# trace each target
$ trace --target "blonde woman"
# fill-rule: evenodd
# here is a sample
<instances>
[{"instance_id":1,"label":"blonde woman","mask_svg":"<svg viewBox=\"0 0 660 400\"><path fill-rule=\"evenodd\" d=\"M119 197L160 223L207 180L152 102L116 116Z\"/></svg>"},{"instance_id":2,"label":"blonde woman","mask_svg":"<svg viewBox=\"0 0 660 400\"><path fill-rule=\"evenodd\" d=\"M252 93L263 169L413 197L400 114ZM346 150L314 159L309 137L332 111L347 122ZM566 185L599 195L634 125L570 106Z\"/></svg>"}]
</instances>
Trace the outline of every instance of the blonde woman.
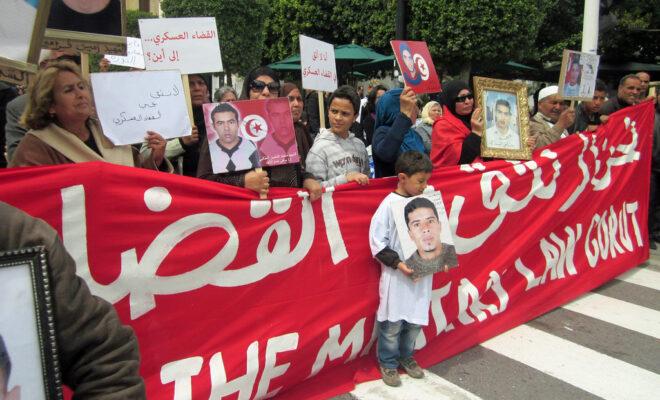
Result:
<instances>
[{"instance_id":1,"label":"blonde woman","mask_svg":"<svg viewBox=\"0 0 660 400\"><path fill-rule=\"evenodd\" d=\"M429 101L423 108L421 115L421 122L415 129L416 131L422 139L426 153L430 155L431 147L431 135L434 122L442 115L442 107L437 101Z\"/></svg>"},{"instance_id":2,"label":"blonde woman","mask_svg":"<svg viewBox=\"0 0 660 400\"><path fill-rule=\"evenodd\" d=\"M29 90L28 102L21 121L29 130L14 153L10 166L24 166L53 165L94 161L104 161L121 165L157 169L171 170L171 166L164 156L166 141L161 135L155 132L146 132L145 141L152 151L149 156L141 158L136 150L129 145L115 146L103 133L99 122L94 117L92 98L88 83L83 78L78 67L73 62L60 61L51 64L38 73L32 86Z\"/></svg>"}]
</instances>

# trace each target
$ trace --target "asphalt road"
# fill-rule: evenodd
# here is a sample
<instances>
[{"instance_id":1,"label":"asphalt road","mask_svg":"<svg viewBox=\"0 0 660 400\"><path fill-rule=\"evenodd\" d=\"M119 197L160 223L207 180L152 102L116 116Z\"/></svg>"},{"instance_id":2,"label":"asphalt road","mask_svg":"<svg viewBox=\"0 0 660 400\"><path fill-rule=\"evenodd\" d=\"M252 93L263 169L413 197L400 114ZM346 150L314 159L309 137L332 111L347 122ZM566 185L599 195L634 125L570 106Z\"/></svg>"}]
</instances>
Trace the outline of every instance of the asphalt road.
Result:
<instances>
[{"instance_id":1,"label":"asphalt road","mask_svg":"<svg viewBox=\"0 0 660 400\"><path fill-rule=\"evenodd\" d=\"M651 400L660 399L660 251L651 251L651 257L647 262L623 274L616 279L566 305L427 369L425 378L417 381L401 374L403 385L397 388L389 388L379 380L360 384L352 392L333 398L333 400L375 400L474 399L497 400L560 399L602 399Z\"/></svg>"}]
</instances>

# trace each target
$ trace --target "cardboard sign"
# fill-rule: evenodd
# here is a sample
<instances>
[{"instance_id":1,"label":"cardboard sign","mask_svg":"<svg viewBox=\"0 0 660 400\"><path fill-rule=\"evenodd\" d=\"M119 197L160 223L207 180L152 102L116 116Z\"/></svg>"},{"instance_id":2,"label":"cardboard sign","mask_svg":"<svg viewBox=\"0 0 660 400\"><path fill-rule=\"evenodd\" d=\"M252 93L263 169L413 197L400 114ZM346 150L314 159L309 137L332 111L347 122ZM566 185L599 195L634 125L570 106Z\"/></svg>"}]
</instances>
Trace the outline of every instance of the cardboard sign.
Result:
<instances>
[{"instance_id":1,"label":"cardboard sign","mask_svg":"<svg viewBox=\"0 0 660 400\"><path fill-rule=\"evenodd\" d=\"M9 59L24 62L28 62L28 58L33 30L37 16L37 7L34 3L21 0L11 0L7 2L3 2L3 8L6 7L5 12L0 13L0 40L0 56Z\"/></svg>"},{"instance_id":2,"label":"cardboard sign","mask_svg":"<svg viewBox=\"0 0 660 400\"><path fill-rule=\"evenodd\" d=\"M299 34L302 78L302 88L330 92L337 90L338 84L336 69L334 48L332 44L327 43Z\"/></svg>"},{"instance_id":3,"label":"cardboard sign","mask_svg":"<svg viewBox=\"0 0 660 400\"><path fill-rule=\"evenodd\" d=\"M414 279L459 266L446 212L440 193L436 191L424 191L424 194L410 198L404 198L391 204L392 217L395 223L404 258L403 260L408 267L414 271L410 277Z\"/></svg>"},{"instance_id":4,"label":"cardboard sign","mask_svg":"<svg viewBox=\"0 0 660 400\"><path fill-rule=\"evenodd\" d=\"M441 91L441 86L429 51L426 42L420 41L395 41L390 42L395 56L406 85L410 87L416 94L429 93L436 93Z\"/></svg>"},{"instance_id":5,"label":"cardboard sign","mask_svg":"<svg viewBox=\"0 0 660 400\"><path fill-rule=\"evenodd\" d=\"M127 37L127 56L120 56L107 54L103 56L113 65L116 65L141 69L145 69L144 54L143 56L141 39L137 38Z\"/></svg>"},{"instance_id":6,"label":"cardboard sign","mask_svg":"<svg viewBox=\"0 0 660 400\"><path fill-rule=\"evenodd\" d=\"M209 103L203 105L209 149L214 173L221 173L252 169L259 167L274 166L299 162L299 157L293 122L287 98L242 101L227 103Z\"/></svg>"},{"instance_id":7,"label":"cardboard sign","mask_svg":"<svg viewBox=\"0 0 660 400\"><path fill-rule=\"evenodd\" d=\"M568 50L564 50L563 54L561 71L559 83L559 93L564 100L582 100L591 101L594 94L600 55L595 54Z\"/></svg>"},{"instance_id":8,"label":"cardboard sign","mask_svg":"<svg viewBox=\"0 0 660 400\"><path fill-rule=\"evenodd\" d=\"M145 19L139 20L139 26L146 67L147 70L178 70L183 74L218 72L223 70L215 18L209 17L202 18L179 18Z\"/></svg>"},{"instance_id":9,"label":"cardboard sign","mask_svg":"<svg viewBox=\"0 0 660 400\"><path fill-rule=\"evenodd\" d=\"M178 71L138 71L134 72L120 72L98 73L91 74L91 79L98 116L105 134L115 145L142 143L147 130L157 132L165 138L172 138L190 135L192 127L188 114L181 77Z\"/></svg>"}]
</instances>

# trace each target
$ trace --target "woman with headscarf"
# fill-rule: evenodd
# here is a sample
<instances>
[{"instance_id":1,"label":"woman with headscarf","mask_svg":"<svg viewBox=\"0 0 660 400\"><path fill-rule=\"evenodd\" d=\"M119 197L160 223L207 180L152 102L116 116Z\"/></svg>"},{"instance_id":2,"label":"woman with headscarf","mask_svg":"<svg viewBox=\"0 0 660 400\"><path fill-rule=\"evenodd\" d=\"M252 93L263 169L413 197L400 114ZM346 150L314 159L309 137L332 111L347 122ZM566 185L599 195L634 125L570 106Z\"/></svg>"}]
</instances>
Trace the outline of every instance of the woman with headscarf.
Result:
<instances>
[{"instance_id":1,"label":"woman with headscarf","mask_svg":"<svg viewBox=\"0 0 660 400\"><path fill-rule=\"evenodd\" d=\"M207 138L203 138L202 148L200 152L200 158L197 175L198 177L231 185L247 188L265 196L270 186L281 187L294 187L307 189L312 200L319 198L322 192L321 186L312 175L304 171L300 163L280 165L261 169L246 171L241 171L219 174L213 173ZM252 70L246 77L240 99L242 100L273 99L279 97L280 89L279 78L273 69L263 65ZM307 152L298 145L301 161L306 156Z\"/></svg>"},{"instance_id":2,"label":"woman with headscarf","mask_svg":"<svg viewBox=\"0 0 660 400\"><path fill-rule=\"evenodd\" d=\"M372 146L372 155L374 163L375 178L395 176L394 164L399 154L409 150L416 150L420 152L425 152L422 140L413 128L418 112L415 93L410 88L406 87L404 89L398 88L390 90L382 96L377 106L376 117L376 128L374 134Z\"/></svg>"},{"instance_id":3,"label":"woman with headscarf","mask_svg":"<svg viewBox=\"0 0 660 400\"><path fill-rule=\"evenodd\" d=\"M434 169L444 166L458 165L472 162L479 159L480 153L481 138L484 124L481 118L481 108L474 108L474 97L467 84L461 81L453 81L444 85L441 100L443 106L443 113L433 125L431 157Z\"/></svg>"},{"instance_id":4,"label":"woman with headscarf","mask_svg":"<svg viewBox=\"0 0 660 400\"><path fill-rule=\"evenodd\" d=\"M288 99L294 125L296 140L298 148L298 153L300 157L300 164L305 166L305 159L313 142L307 128L302 121L302 115L304 107L304 100L302 97L302 93L296 84L291 82L286 82L282 87L280 95Z\"/></svg>"},{"instance_id":5,"label":"woman with headscarf","mask_svg":"<svg viewBox=\"0 0 660 400\"><path fill-rule=\"evenodd\" d=\"M431 139L433 124L442 114L442 107L437 101L429 101L423 108L421 114L421 123L419 123L415 129L418 134L423 141L426 154L429 155L431 151Z\"/></svg>"},{"instance_id":6,"label":"woman with headscarf","mask_svg":"<svg viewBox=\"0 0 660 400\"><path fill-rule=\"evenodd\" d=\"M148 156L141 156L131 145L115 145L104 135L98 120L94 117L91 92L77 65L68 61L59 61L50 64L37 74L30 89L26 108L21 119L23 124L30 129L20 143L14 154L10 166L25 166L54 165L95 161L104 161L120 165L157 169L171 170L171 165L165 158L166 140L157 132L146 132L146 144L152 150Z\"/></svg>"}]
</instances>

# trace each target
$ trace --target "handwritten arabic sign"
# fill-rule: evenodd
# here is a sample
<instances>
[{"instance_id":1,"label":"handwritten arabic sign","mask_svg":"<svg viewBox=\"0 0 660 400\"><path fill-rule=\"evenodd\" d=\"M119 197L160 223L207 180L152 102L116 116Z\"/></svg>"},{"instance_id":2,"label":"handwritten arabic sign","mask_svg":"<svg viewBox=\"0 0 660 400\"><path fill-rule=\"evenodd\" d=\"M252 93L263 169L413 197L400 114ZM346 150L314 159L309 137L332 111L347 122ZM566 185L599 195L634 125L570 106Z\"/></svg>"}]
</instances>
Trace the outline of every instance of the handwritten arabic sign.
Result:
<instances>
[{"instance_id":1,"label":"handwritten arabic sign","mask_svg":"<svg viewBox=\"0 0 660 400\"><path fill-rule=\"evenodd\" d=\"M299 35L302 76L302 88L330 92L334 91L338 86L336 70L334 48L332 44L326 43L303 35Z\"/></svg>"},{"instance_id":2,"label":"handwritten arabic sign","mask_svg":"<svg viewBox=\"0 0 660 400\"><path fill-rule=\"evenodd\" d=\"M416 94L429 93L437 93L442 89L429 51L426 42L420 41L390 41L392 48L401 72L406 83Z\"/></svg>"},{"instance_id":3,"label":"handwritten arabic sign","mask_svg":"<svg viewBox=\"0 0 660 400\"><path fill-rule=\"evenodd\" d=\"M299 155L290 107L287 98L277 98L273 99L240 101L228 103L208 103L203 105L209 149L214 173L220 173L251 169L258 167L274 166L299 162Z\"/></svg>"},{"instance_id":4,"label":"handwritten arabic sign","mask_svg":"<svg viewBox=\"0 0 660 400\"><path fill-rule=\"evenodd\" d=\"M223 71L215 18L206 18L181 18L143 19L139 20L139 25L145 61L146 69L151 70L168 70L175 69L184 74L215 72Z\"/></svg>"},{"instance_id":5,"label":"handwritten arabic sign","mask_svg":"<svg viewBox=\"0 0 660 400\"><path fill-rule=\"evenodd\" d=\"M564 50L563 54L559 85L559 92L563 99L568 100L582 100L591 101L594 93L600 56L592 53L580 52L568 50Z\"/></svg>"},{"instance_id":6,"label":"handwritten arabic sign","mask_svg":"<svg viewBox=\"0 0 660 400\"><path fill-rule=\"evenodd\" d=\"M127 56L120 56L108 54L104 56L111 64L116 65L141 69L145 69L144 54L143 56L141 39L137 38L127 37Z\"/></svg>"},{"instance_id":7,"label":"handwritten arabic sign","mask_svg":"<svg viewBox=\"0 0 660 400\"><path fill-rule=\"evenodd\" d=\"M147 130L156 131L166 138L172 138L185 136L191 134L191 123L188 115L181 77L178 71L139 71L135 72L91 73L91 79L98 116L106 136L115 144L130 144L142 142Z\"/></svg>"}]
</instances>

